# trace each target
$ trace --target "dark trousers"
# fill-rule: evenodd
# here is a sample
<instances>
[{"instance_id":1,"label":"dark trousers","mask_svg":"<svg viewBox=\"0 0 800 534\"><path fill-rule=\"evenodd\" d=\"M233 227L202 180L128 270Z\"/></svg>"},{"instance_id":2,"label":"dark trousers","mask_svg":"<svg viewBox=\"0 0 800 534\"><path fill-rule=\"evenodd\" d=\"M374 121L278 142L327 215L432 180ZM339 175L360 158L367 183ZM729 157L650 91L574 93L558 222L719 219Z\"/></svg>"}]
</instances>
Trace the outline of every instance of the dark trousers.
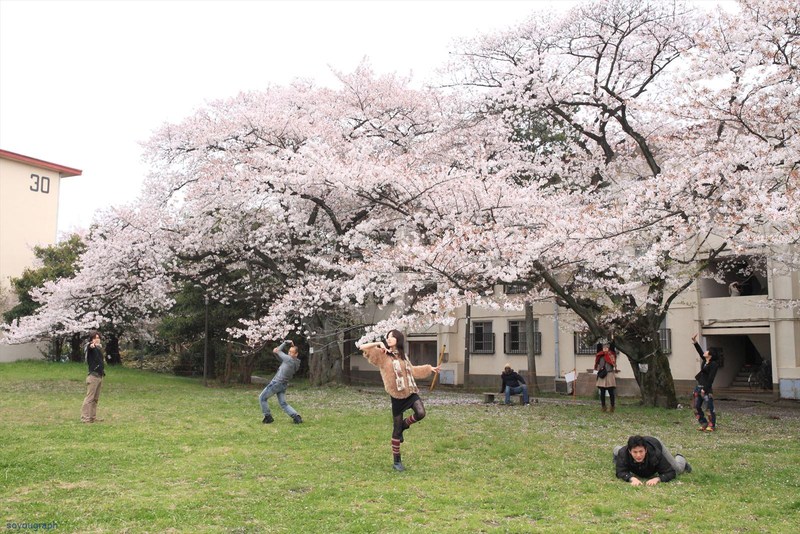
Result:
<instances>
[{"instance_id":1,"label":"dark trousers","mask_svg":"<svg viewBox=\"0 0 800 534\"><path fill-rule=\"evenodd\" d=\"M606 405L605 392L608 391L610 402L610 404L613 408L615 405L615 392L616 388L614 387L604 388L606 387L598 387L601 404L604 408Z\"/></svg>"}]
</instances>

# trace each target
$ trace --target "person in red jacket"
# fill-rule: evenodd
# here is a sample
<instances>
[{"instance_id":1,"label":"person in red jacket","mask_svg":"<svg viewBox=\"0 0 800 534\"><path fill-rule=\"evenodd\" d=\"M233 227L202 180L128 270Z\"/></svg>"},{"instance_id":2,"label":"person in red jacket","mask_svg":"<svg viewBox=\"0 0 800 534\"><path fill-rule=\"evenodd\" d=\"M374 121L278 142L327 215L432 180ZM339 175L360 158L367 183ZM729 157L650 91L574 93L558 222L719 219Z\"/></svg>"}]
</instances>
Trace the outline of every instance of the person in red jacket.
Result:
<instances>
[{"instance_id":1,"label":"person in red jacket","mask_svg":"<svg viewBox=\"0 0 800 534\"><path fill-rule=\"evenodd\" d=\"M402 433L413 424L423 419L426 414L422 401L418 394L419 390L414 378L424 378L440 371L440 367L434 367L428 364L417 366L412 365L404 351L404 336L399 330L391 330L386 336L386 345L382 342L367 343L359 346L370 363L379 368L385 389L390 396L391 400L393 419L393 430L391 442L394 463L393 468L398 471L405 471L401 460L400 445L404 440ZM414 411L412 415L404 419L402 414L409 409Z\"/></svg>"},{"instance_id":2,"label":"person in red jacket","mask_svg":"<svg viewBox=\"0 0 800 534\"><path fill-rule=\"evenodd\" d=\"M606 392L608 392L610 403L610 411L612 414L615 410L615 396L616 384L615 380L616 358L616 354L613 342L598 345L595 361L594 368L597 372L596 387L598 388L602 411L606 412Z\"/></svg>"}]
</instances>

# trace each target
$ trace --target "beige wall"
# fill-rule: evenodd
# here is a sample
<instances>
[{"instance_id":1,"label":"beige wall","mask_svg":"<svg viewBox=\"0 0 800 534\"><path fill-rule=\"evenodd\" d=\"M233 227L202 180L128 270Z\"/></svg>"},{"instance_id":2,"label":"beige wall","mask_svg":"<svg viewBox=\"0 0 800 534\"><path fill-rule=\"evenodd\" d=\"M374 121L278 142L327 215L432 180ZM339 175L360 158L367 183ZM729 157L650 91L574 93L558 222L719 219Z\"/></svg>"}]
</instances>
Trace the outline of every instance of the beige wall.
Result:
<instances>
[{"instance_id":1,"label":"beige wall","mask_svg":"<svg viewBox=\"0 0 800 534\"><path fill-rule=\"evenodd\" d=\"M20 276L24 269L32 266L34 258L33 247L50 245L56 242L59 191L61 175L58 171L50 170L45 167L20 162L0 157L0 291L7 295L10 290L10 278ZM11 346L0 344L0 361L11 361L24 358L42 358L41 353L34 344ZM14 302L6 302L7 307ZM38 184L36 178L31 175L38 175Z\"/></svg>"},{"instance_id":2,"label":"beige wall","mask_svg":"<svg viewBox=\"0 0 800 534\"><path fill-rule=\"evenodd\" d=\"M30 266L34 257L32 248L36 245L49 245L55 243L57 227L60 176L58 172L54 172L41 167L35 167L18 162L0 158L0 280L7 288L9 277L19 276L25 267ZM30 175L39 175L39 184L38 191L32 191L36 186L36 180Z\"/></svg>"}]
</instances>

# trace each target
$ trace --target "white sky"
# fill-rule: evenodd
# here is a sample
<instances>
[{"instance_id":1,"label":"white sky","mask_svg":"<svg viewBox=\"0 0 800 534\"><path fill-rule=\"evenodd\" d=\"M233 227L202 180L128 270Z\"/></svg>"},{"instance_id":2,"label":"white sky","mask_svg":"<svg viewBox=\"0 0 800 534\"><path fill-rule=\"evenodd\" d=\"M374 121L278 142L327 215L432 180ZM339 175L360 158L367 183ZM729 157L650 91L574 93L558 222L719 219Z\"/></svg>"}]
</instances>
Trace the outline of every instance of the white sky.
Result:
<instances>
[{"instance_id":1,"label":"white sky","mask_svg":"<svg viewBox=\"0 0 800 534\"><path fill-rule=\"evenodd\" d=\"M62 180L58 229L60 233L88 226L96 210L134 201L147 170L141 161L141 143L164 122L179 122L207 101L232 96L239 92L286 84L295 78L310 78L321 84L332 84L331 68L348 72L366 56L377 72L412 73L415 81L428 80L445 61L453 39L513 26L538 9L566 9L577 2L566 0L394 0L328 1L294 0L206 1L105 0L86 1L0 0L0 148L83 170L83 175Z\"/></svg>"}]
</instances>

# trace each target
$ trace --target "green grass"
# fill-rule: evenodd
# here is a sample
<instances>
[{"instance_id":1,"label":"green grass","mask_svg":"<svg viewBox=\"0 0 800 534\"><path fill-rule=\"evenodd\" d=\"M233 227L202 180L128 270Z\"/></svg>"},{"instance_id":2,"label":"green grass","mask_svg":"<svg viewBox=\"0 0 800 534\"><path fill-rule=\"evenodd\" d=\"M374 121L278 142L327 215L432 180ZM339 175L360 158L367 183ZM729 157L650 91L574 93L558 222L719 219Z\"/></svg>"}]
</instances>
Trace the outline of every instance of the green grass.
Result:
<instances>
[{"instance_id":1,"label":"green grass","mask_svg":"<svg viewBox=\"0 0 800 534\"><path fill-rule=\"evenodd\" d=\"M800 408L784 408L779 417L760 407L743 409L719 403L719 433L698 433L689 410L642 409L626 398L616 414L601 414L596 406L563 401L511 407L480 405L480 396L422 392L429 416L408 431L402 450L406 473L391 471L389 402L385 393L351 388L310 388L301 383L288 390L288 401L304 416L305 424L294 426L271 399L276 423L262 426L256 388L204 388L199 381L112 367L103 385L98 414L105 421L90 426L78 422L85 377L84 365L21 362L0 365L0 519L8 523L57 523L57 532L455 532L791 532L800 524L800 493L797 466L800 462ZM610 449L633 433L656 435L691 461L695 472L652 488L634 488L614 478Z\"/></svg>"}]
</instances>

